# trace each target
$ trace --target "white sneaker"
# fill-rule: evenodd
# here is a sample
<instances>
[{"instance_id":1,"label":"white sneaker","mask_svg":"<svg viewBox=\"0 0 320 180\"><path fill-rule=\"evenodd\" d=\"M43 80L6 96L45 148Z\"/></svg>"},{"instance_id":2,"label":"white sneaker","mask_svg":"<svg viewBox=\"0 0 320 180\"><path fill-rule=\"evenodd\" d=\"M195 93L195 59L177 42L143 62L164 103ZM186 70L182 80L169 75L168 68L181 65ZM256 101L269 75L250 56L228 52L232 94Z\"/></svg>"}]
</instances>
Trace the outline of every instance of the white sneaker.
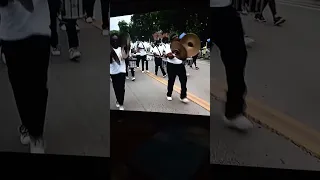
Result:
<instances>
[{"instance_id":1,"label":"white sneaker","mask_svg":"<svg viewBox=\"0 0 320 180\"><path fill-rule=\"evenodd\" d=\"M76 48L70 48L69 51L69 58L73 60L78 59L81 55L80 51Z\"/></svg>"},{"instance_id":2,"label":"white sneaker","mask_svg":"<svg viewBox=\"0 0 320 180\"><path fill-rule=\"evenodd\" d=\"M102 31L102 35L104 36L108 36L109 34L109 30L105 29L103 30Z\"/></svg>"},{"instance_id":3,"label":"white sneaker","mask_svg":"<svg viewBox=\"0 0 320 180\"><path fill-rule=\"evenodd\" d=\"M224 115L223 119L226 125L231 128L234 128L241 131L246 131L253 128L253 123L245 117L244 116L240 116L232 120L227 119Z\"/></svg>"},{"instance_id":4,"label":"white sneaker","mask_svg":"<svg viewBox=\"0 0 320 180\"><path fill-rule=\"evenodd\" d=\"M168 102L169 101L172 101L172 97L167 97Z\"/></svg>"},{"instance_id":5,"label":"white sneaker","mask_svg":"<svg viewBox=\"0 0 320 180\"><path fill-rule=\"evenodd\" d=\"M168 77L167 76L167 74L162 77L164 78Z\"/></svg>"},{"instance_id":6,"label":"white sneaker","mask_svg":"<svg viewBox=\"0 0 320 180\"><path fill-rule=\"evenodd\" d=\"M133 78L130 80L135 81L135 77L131 77Z\"/></svg>"},{"instance_id":7,"label":"white sneaker","mask_svg":"<svg viewBox=\"0 0 320 180\"><path fill-rule=\"evenodd\" d=\"M79 31L80 31L80 28L77 24L76 26L76 30Z\"/></svg>"},{"instance_id":8,"label":"white sneaker","mask_svg":"<svg viewBox=\"0 0 320 180\"><path fill-rule=\"evenodd\" d=\"M44 151L45 146L44 148L44 140L42 138L36 139L32 139L31 137L30 142L30 153L37 154L42 154L46 153Z\"/></svg>"},{"instance_id":9,"label":"white sneaker","mask_svg":"<svg viewBox=\"0 0 320 180\"><path fill-rule=\"evenodd\" d=\"M126 79L129 80L129 77L127 76L126 75Z\"/></svg>"},{"instance_id":10,"label":"white sneaker","mask_svg":"<svg viewBox=\"0 0 320 180\"><path fill-rule=\"evenodd\" d=\"M149 73L149 70L145 71L148 73Z\"/></svg>"},{"instance_id":11,"label":"white sneaker","mask_svg":"<svg viewBox=\"0 0 320 180\"><path fill-rule=\"evenodd\" d=\"M179 100L184 103L188 103L190 101L186 98L181 99Z\"/></svg>"},{"instance_id":12,"label":"white sneaker","mask_svg":"<svg viewBox=\"0 0 320 180\"><path fill-rule=\"evenodd\" d=\"M119 109L119 110L123 111L124 110L124 106L120 106Z\"/></svg>"},{"instance_id":13,"label":"white sneaker","mask_svg":"<svg viewBox=\"0 0 320 180\"><path fill-rule=\"evenodd\" d=\"M66 25L64 24L60 26L60 29L64 31L66 31Z\"/></svg>"},{"instance_id":14,"label":"white sneaker","mask_svg":"<svg viewBox=\"0 0 320 180\"><path fill-rule=\"evenodd\" d=\"M61 54L61 52L59 48L51 48L51 54L54 56L60 56Z\"/></svg>"},{"instance_id":15,"label":"white sneaker","mask_svg":"<svg viewBox=\"0 0 320 180\"><path fill-rule=\"evenodd\" d=\"M28 145L30 142L30 137L27 129L22 125L19 127L20 136L20 140L23 145Z\"/></svg>"},{"instance_id":16,"label":"white sneaker","mask_svg":"<svg viewBox=\"0 0 320 180\"><path fill-rule=\"evenodd\" d=\"M88 23L92 23L93 21L92 17L88 17L87 19L86 17L86 22Z\"/></svg>"},{"instance_id":17,"label":"white sneaker","mask_svg":"<svg viewBox=\"0 0 320 180\"><path fill-rule=\"evenodd\" d=\"M247 36L244 37L244 38L246 46L251 46L255 41L255 40Z\"/></svg>"},{"instance_id":18,"label":"white sneaker","mask_svg":"<svg viewBox=\"0 0 320 180\"><path fill-rule=\"evenodd\" d=\"M119 108L120 106L120 105L117 101L116 103L116 107Z\"/></svg>"},{"instance_id":19,"label":"white sneaker","mask_svg":"<svg viewBox=\"0 0 320 180\"><path fill-rule=\"evenodd\" d=\"M142 73L145 73L145 71L142 71Z\"/></svg>"}]
</instances>

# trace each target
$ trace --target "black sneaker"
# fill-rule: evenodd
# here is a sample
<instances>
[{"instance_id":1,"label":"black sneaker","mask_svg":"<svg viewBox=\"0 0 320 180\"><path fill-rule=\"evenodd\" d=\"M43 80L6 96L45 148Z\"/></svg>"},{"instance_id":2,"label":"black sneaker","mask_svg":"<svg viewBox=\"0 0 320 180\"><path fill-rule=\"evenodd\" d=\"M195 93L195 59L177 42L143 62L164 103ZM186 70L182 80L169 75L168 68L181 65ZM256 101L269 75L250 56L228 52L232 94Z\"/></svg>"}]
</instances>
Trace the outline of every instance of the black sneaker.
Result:
<instances>
[{"instance_id":1,"label":"black sneaker","mask_svg":"<svg viewBox=\"0 0 320 180\"><path fill-rule=\"evenodd\" d=\"M255 20L259 22L266 22L266 20L263 16L262 14L256 14L255 16Z\"/></svg>"},{"instance_id":2,"label":"black sneaker","mask_svg":"<svg viewBox=\"0 0 320 180\"><path fill-rule=\"evenodd\" d=\"M281 17L275 17L274 20L274 25L277 26L283 24L286 20Z\"/></svg>"}]
</instances>

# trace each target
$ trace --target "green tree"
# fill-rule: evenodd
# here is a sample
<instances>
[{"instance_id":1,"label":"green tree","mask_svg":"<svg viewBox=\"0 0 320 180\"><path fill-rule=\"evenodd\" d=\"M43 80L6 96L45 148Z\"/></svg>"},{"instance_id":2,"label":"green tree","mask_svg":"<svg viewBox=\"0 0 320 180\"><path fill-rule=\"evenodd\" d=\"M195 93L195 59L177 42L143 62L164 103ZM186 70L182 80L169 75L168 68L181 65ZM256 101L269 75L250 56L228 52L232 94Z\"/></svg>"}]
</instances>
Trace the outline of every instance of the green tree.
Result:
<instances>
[{"instance_id":1,"label":"green tree","mask_svg":"<svg viewBox=\"0 0 320 180\"><path fill-rule=\"evenodd\" d=\"M118 22L119 32L122 33L128 33L129 31L129 27L128 23L122 20L123 21Z\"/></svg>"},{"instance_id":2,"label":"green tree","mask_svg":"<svg viewBox=\"0 0 320 180\"><path fill-rule=\"evenodd\" d=\"M119 31L115 30L111 30L110 33L111 34L119 34Z\"/></svg>"},{"instance_id":3,"label":"green tree","mask_svg":"<svg viewBox=\"0 0 320 180\"><path fill-rule=\"evenodd\" d=\"M169 10L153 12L142 14L135 14L131 17L131 21L128 26L128 31L133 39L146 40L153 37L152 36L153 33L162 30L160 31L171 33L176 33L180 34L183 32L189 33L190 32L197 34L202 40L207 37L206 33L209 33L209 12L205 9L201 9L201 12L197 9L193 10L189 8L180 8L182 9Z\"/></svg>"}]
</instances>

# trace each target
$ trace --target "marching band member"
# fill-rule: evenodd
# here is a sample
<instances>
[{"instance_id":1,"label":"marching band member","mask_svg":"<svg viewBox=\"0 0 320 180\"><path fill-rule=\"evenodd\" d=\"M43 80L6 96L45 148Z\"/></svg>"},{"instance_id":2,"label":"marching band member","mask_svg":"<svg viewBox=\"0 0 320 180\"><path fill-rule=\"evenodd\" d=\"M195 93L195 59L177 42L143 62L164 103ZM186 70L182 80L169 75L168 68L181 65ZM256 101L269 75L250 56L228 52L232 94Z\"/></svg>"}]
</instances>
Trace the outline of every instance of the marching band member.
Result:
<instances>
[{"instance_id":1,"label":"marching band member","mask_svg":"<svg viewBox=\"0 0 320 180\"><path fill-rule=\"evenodd\" d=\"M212 30L212 40L218 47L220 51L220 55L222 60L225 67L228 87L227 97L227 101L225 107L224 122L230 127L235 128L239 130L245 131L249 129L253 128L253 123L244 116L246 107L245 97L246 95L247 89L244 77L247 57L247 50L246 48L243 34L244 34L241 20L240 16L236 10L232 5L232 0L210 0L210 7L214 7L212 10L212 17L211 15L213 29Z\"/></svg>"},{"instance_id":2,"label":"marching band member","mask_svg":"<svg viewBox=\"0 0 320 180\"><path fill-rule=\"evenodd\" d=\"M132 78L130 79L133 81L135 81L135 73L134 69L133 65L134 66L132 62L134 62L130 59L132 59L132 51L131 53L132 48L129 52L129 56L125 59L126 67L126 79L129 79L129 75L128 71L130 70Z\"/></svg>"},{"instance_id":3,"label":"marching band member","mask_svg":"<svg viewBox=\"0 0 320 180\"><path fill-rule=\"evenodd\" d=\"M79 59L81 55L80 51L78 50L79 44L79 40L77 30L76 31L77 19L79 19L83 17L83 15L82 0L75 1L71 0L62 0L62 13L61 11L62 18L66 23L66 29L68 38L69 46L69 56L70 60L79 60Z\"/></svg>"},{"instance_id":4,"label":"marching band member","mask_svg":"<svg viewBox=\"0 0 320 180\"><path fill-rule=\"evenodd\" d=\"M159 66L160 67L163 77L165 78L167 75L162 65L162 61L163 51L164 50L159 47L160 42L158 39L155 43L155 45L152 50L153 54L154 54L155 68L155 75L157 76Z\"/></svg>"},{"instance_id":5,"label":"marching band member","mask_svg":"<svg viewBox=\"0 0 320 180\"><path fill-rule=\"evenodd\" d=\"M31 0L29 1L0 1L0 15L1 19L0 28L0 38L2 41L2 50L6 57L9 80L11 84L17 107L21 121L21 125L19 129L20 133L20 142L25 145L30 145L30 153L44 153L44 142L43 137L44 127L47 105L48 89L47 82L48 70L50 55L50 38L51 34L50 27L50 16L49 12L48 1L40 0ZM33 103L31 107L30 102Z\"/></svg>"},{"instance_id":6,"label":"marching band member","mask_svg":"<svg viewBox=\"0 0 320 180\"><path fill-rule=\"evenodd\" d=\"M198 54L192 57L192 62L191 60L190 66L192 69L194 63L196 70L200 69L197 67L196 61L200 52Z\"/></svg>"},{"instance_id":7,"label":"marching band member","mask_svg":"<svg viewBox=\"0 0 320 180\"><path fill-rule=\"evenodd\" d=\"M102 24L102 35L106 36L109 35L109 29L108 31L109 25L109 1L107 0L100 0L101 6ZM91 23L93 22L93 18L94 6L96 0L84 0L84 10L86 13L86 21L87 23Z\"/></svg>"},{"instance_id":8,"label":"marching band member","mask_svg":"<svg viewBox=\"0 0 320 180\"><path fill-rule=\"evenodd\" d=\"M137 57L137 66L138 68L141 60L142 64L142 73L146 72L144 70L144 66L146 63L146 71L149 72L148 70L148 66L147 55L146 49L142 41L139 41L137 44L137 52L138 50Z\"/></svg>"},{"instance_id":9,"label":"marching band member","mask_svg":"<svg viewBox=\"0 0 320 180\"><path fill-rule=\"evenodd\" d=\"M116 105L119 109L120 110L124 110L124 106L123 105L124 101L125 89L126 66L125 61L122 57L122 50L120 46L119 37L117 34L112 34L110 38L110 41L112 49L110 56L110 74L115 94L117 100Z\"/></svg>"},{"instance_id":10,"label":"marching band member","mask_svg":"<svg viewBox=\"0 0 320 180\"><path fill-rule=\"evenodd\" d=\"M61 2L56 0L48 0L49 7L50 13L50 20L51 38L51 54L54 56L58 56L62 53L61 52L59 48L58 45L59 39L58 41L57 23L57 19L60 8Z\"/></svg>"},{"instance_id":11,"label":"marching band member","mask_svg":"<svg viewBox=\"0 0 320 180\"><path fill-rule=\"evenodd\" d=\"M185 66L182 60L178 59L172 52L169 44L166 44L165 49L165 55L167 58L167 70L168 76L167 99L168 101L172 101L172 97L173 87L175 82L176 76L178 76L180 81L181 86L180 101L184 103L188 103L189 101L187 98L187 75ZM179 40L177 34L172 34L170 37L170 42Z\"/></svg>"}]
</instances>

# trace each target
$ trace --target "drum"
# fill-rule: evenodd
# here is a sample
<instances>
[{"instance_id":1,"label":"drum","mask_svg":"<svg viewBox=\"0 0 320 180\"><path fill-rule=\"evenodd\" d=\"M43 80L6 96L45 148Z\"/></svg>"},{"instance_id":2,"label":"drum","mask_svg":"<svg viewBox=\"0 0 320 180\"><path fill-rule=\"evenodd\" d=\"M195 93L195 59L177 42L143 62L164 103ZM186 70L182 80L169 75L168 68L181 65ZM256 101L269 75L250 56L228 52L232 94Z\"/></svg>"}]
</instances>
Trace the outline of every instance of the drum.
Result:
<instances>
[{"instance_id":1,"label":"drum","mask_svg":"<svg viewBox=\"0 0 320 180\"><path fill-rule=\"evenodd\" d=\"M136 68L137 66L136 62L137 62L136 58L131 58L133 59L129 59L129 68Z\"/></svg>"},{"instance_id":2,"label":"drum","mask_svg":"<svg viewBox=\"0 0 320 180\"><path fill-rule=\"evenodd\" d=\"M155 60L153 58L155 57L151 54L147 54L147 57L146 57L148 61L150 61Z\"/></svg>"},{"instance_id":3,"label":"drum","mask_svg":"<svg viewBox=\"0 0 320 180\"><path fill-rule=\"evenodd\" d=\"M61 9L61 13L62 19L80 19L84 17L83 4L82 0L62 0Z\"/></svg>"}]
</instances>

